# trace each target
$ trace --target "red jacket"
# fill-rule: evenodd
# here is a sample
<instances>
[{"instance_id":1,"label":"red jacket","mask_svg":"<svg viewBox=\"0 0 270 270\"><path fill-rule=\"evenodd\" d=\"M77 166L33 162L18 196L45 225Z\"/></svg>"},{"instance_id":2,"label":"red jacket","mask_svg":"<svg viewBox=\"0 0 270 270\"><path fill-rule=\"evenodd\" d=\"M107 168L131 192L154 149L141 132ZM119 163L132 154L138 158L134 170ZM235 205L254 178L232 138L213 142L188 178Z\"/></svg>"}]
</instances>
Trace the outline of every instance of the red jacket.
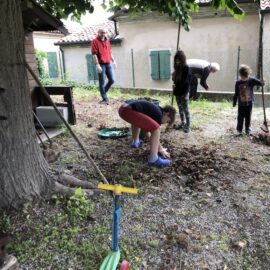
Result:
<instances>
[{"instance_id":1,"label":"red jacket","mask_svg":"<svg viewBox=\"0 0 270 270\"><path fill-rule=\"evenodd\" d=\"M112 55L110 42L106 37L104 41L102 41L98 38L100 37L97 37L93 40L92 41L91 46L92 50L92 54L97 56L99 64L107 64L111 62L112 58L111 53Z\"/></svg>"}]
</instances>

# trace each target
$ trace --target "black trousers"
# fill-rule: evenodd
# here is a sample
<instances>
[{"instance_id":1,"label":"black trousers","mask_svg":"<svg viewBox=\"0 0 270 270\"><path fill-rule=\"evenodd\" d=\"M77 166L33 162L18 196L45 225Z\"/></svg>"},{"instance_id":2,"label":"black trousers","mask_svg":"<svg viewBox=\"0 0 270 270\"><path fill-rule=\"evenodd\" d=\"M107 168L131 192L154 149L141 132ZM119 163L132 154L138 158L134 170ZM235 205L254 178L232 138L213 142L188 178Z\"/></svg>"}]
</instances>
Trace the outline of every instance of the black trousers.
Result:
<instances>
[{"instance_id":1,"label":"black trousers","mask_svg":"<svg viewBox=\"0 0 270 270\"><path fill-rule=\"evenodd\" d=\"M192 75L191 77L190 88L190 94L189 99L196 100L197 98L197 92L198 84L198 80L196 76Z\"/></svg>"},{"instance_id":2,"label":"black trousers","mask_svg":"<svg viewBox=\"0 0 270 270\"><path fill-rule=\"evenodd\" d=\"M237 131L242 132L244 120L245 120L245 131L248 132L250 127L251 120L252 108L252 104L248 106L238 106L238 110L237 125Z\"/></svg>"}]
</instances>

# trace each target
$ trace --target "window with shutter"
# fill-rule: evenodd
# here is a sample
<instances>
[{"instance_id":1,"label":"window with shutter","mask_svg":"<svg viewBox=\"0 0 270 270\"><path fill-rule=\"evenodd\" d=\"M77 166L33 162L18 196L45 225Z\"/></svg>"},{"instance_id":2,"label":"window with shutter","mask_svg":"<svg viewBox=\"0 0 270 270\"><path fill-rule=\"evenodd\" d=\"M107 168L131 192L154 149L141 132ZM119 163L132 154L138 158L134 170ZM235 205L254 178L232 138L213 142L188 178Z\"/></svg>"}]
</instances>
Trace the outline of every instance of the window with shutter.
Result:
<instances>
[{"instance_id":1,"label":"window with shutter","mask_svg":"<svg viewBox=\"0 0 270 270\"><path fill-rule=\"evenodd\" d=\"M151 76L153 80L169 80L171 76L170 57L171 55L170 50L158 50L156 51L151 51L150 55L151 61Z\"/></svg>"},{"instance_id":2,"label":"window with shutter","mask_svg":"<svg viewBox=\"0 0 270 270\"><path fill-rule=\"evenodd\" d=\"M58 78L59 76L58 64L57 57L57 53L55 52L47 52L47 58L49 73L49 77L52 78Z\"/></svg>"},{"instance_id":3,"label":"window with shutter","mask_svg":"<svg viewBox=\"0 0 270 270\"><path fill-rule=\"evenodd\" d=\"M153 80L159 80L159 52L157 51L151 51L150 55L151 59L151 76Z\"/></svg>"},{"instance_id":4,"label":"window with shutter","mask_svg":"<svg viewBox=\"0 0 270 270\"><path fill-rule=\"evenodd\" d=\"M92 54L87 54L86 57L87 64L88 80L89 82L98 80L98 76L95 65L94 63Z\"/></svg>"},{"instance_id":5,"label":"window with shutter","mask_svg":"<svg viewBox=\"0 0 270 270\"><path fill-rule=\"evenodd\" d=\"M160 67L160 80L169 80L171 76L170 61L170 56L171 54L169 50L165 50L163 51L159 51Z\"/></svg>"}]
</instances>

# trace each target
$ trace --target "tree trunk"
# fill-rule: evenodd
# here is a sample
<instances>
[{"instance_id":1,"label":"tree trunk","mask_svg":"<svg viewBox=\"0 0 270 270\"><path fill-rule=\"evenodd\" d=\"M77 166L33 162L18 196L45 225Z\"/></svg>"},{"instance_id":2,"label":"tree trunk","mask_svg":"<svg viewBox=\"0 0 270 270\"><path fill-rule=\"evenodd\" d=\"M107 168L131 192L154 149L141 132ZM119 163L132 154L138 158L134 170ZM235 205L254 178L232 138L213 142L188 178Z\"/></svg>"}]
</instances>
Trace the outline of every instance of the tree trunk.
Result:
<instances>
[{"instance_id":1,"label":"tree trunk","mask_svg":"<svg viewBox=\"0 0 270 270\"><path fill-rule=\"evenodd\" d=\"M0 25L0 123L0 207L15 207L24 202L49 193L54 187L54 180L47 163L44 158L37 142L33 121L30 95L24 62L25 57L24 50L24 35L22 18L20 5L22 1L14 0L0 0L0 17L2 22ZM2 87L5 91L1 90Z\"/></svg>"}]
</instances>

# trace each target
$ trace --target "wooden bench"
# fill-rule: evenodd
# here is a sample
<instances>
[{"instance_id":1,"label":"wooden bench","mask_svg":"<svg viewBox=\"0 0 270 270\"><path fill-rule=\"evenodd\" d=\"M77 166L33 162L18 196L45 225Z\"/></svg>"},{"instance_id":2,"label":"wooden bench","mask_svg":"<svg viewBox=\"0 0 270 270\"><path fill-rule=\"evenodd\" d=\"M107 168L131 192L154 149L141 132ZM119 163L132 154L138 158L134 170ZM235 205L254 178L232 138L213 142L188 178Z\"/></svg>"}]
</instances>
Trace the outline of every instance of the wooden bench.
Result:
<instances>
[{"instance_id":1,"label":"wooden bench","mask_svg":"<svg viewBox=\"0 0 270 270\"><path fill-rule=\"evenodd\" d=\"M70 86L44 86L47 91L49 95L54 95L63 96L64 98L64 103L58 102L56 102L56 106L63 106L68 108L68 121L71 125L75 125L76 123L76 116L73 101L73 96L72 87ZM39 87L35 87L35 91L38 97L38 106L51 106L51 105L44 95L42 93Z\"/></svg>"}]
</instances>

